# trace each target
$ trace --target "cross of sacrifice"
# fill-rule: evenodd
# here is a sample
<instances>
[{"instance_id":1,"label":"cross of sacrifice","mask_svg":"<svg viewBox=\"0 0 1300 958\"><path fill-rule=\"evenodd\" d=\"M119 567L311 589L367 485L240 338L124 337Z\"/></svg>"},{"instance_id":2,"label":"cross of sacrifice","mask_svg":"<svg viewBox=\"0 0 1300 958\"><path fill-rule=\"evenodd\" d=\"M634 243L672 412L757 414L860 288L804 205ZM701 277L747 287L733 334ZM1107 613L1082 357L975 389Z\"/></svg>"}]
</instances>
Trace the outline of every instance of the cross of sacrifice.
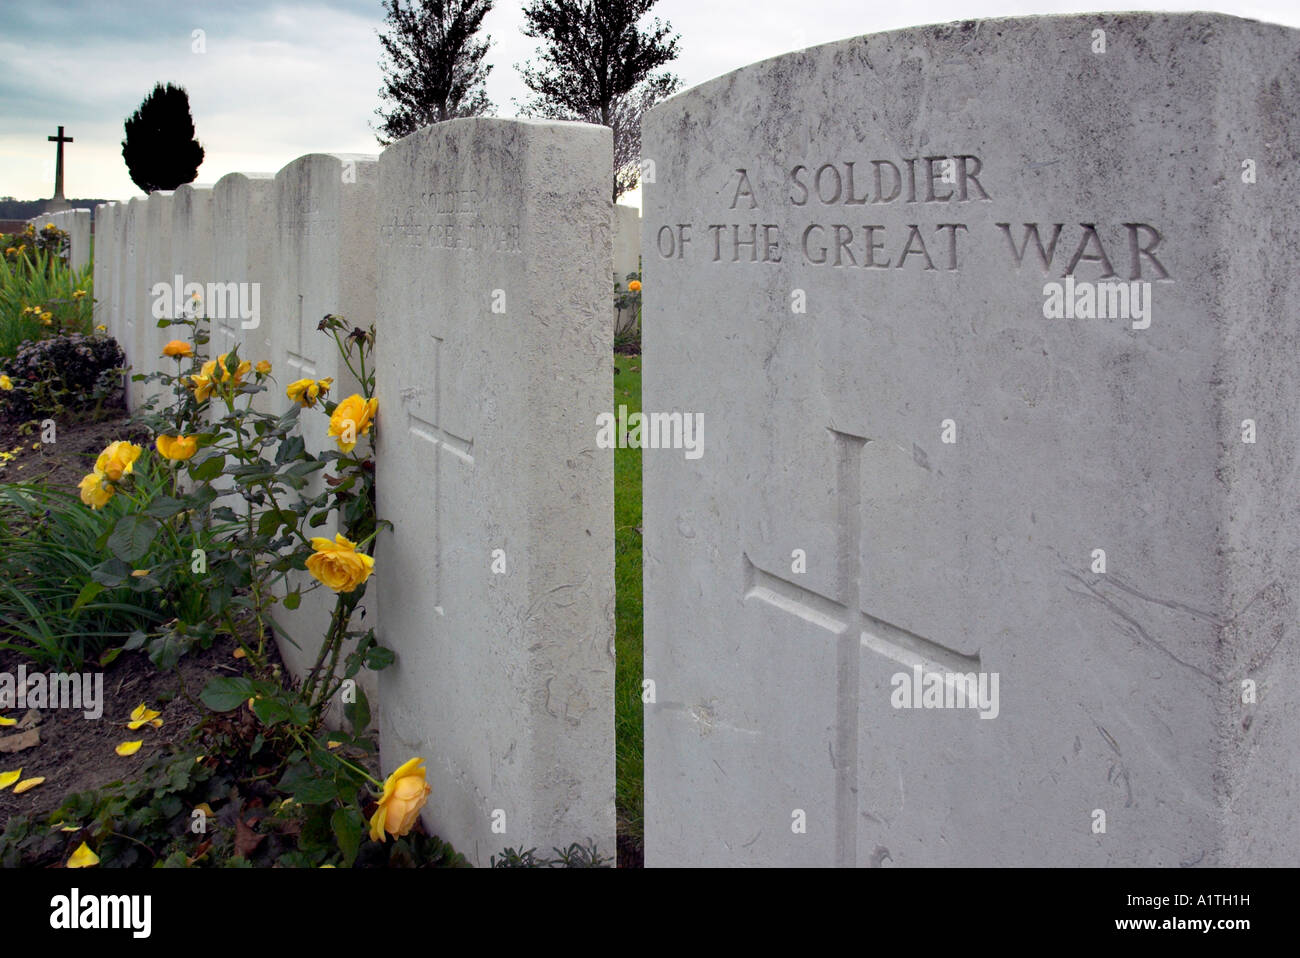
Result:
<instances>
[{"instance_id":1,"label":"cross of sacrifice","mask_svg":"<svg viewBox=\"0 0 1300 958\"><path fill-rule=\"evenodd\" d=\"M47 141L56 142L56 171L54 200L64 200L64 144L74 142L73 138L64 136L64 127L59 125L57 136L48 136Z\"/></svg>"}]
</instances>

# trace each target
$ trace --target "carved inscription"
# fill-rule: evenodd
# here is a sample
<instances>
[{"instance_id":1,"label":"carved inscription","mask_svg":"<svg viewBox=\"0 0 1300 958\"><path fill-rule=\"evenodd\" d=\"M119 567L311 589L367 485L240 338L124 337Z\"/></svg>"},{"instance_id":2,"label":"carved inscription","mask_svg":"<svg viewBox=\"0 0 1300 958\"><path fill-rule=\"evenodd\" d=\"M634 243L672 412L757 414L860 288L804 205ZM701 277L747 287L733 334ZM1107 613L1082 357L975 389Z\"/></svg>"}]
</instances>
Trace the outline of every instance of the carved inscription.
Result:
<instances>
[{"instance_id":1,"label":"carved inscription","mask_svg":"<svg viewBox=\"0 0 1300 958\"><path fill-rule=\"evenodd\" d=\"M782 185L776 196L761 195L748 168L734 168L719 193L728 213L712 223L666 223L655 227L654 253L665 260L701 257L714 264L776 264L792 260L809 267L861 270L961 271L971 243L993 244L1003 250L1012 269L1039 268L1043 275L1075 276L1086 267L1096 279L1172 280L1159 250L1165 238L1159 227L1145 222L1097 223L1082 217L1077 222L982 222L978 236L959 214L963 204L993 203L983 162L972 153L797 163L781 172ZM744 217L776 208L779 215Z\"/></svg>"}]
</instances>

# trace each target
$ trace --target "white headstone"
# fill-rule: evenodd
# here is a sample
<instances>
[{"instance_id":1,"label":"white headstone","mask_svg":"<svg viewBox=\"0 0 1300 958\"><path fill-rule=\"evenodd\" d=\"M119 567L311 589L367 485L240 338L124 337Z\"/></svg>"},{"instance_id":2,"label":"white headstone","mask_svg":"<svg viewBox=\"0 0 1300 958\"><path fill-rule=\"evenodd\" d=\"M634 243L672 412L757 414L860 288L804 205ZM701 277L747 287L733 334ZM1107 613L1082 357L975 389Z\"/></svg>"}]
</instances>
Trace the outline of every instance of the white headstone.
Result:
<instances>
[{"instance_id":1,"label":"white headstone","mask_svg":"<svg viewBox=\"0 0 1300 958\"><path fill-rule=\"evenodd\" d=\"M104 325L107 335L113 336L111 324L111 307L113 299L114 264L117 248L114 238L114 215L118 208L116 203L97 204L94 221L95 245L93 267L93 293L95 300L93 319L95 326Z\"/></svg>"},{"instance_id":2,"label":"white headstone","mask_svg":"<svg viewBox=\"0 0 1300 958\"><path fill-rule=\"evenodd\" d=\"M143 201L142 222L137 248L138 267L137 272L136 307L137 311L133 335L132 374L153 372L160 366L163 347L179 332L175 327L158 327L161 312L169 314L175 305L172 229L172 211L174 195L172 191L155 191ZM133 410L161 392L157 382L132 383Z\"/></svg>"},{"instance_id":3,"label":"white headstone","mask_svg":"<svg viewBox=\"0 0 1300 958\"><path fill-rule=\"evenodd\" d=\"M342 315L353 326L368 328L375 321L376 277L375 261L377 157L360 155L309 154L283 167L275 176L276 235L272 255L274 281L268 312L262 319L269 337L275 385L272 408L288 408L285 387L297 378L334 378L330 398L339 401L360 390L342 360L332 337L316 328L326 314ZM280 654L295 675L304 675L314 662L334 608L336 595L303 572L290 575L289 588L313 588L293 613L282 613L282 622L298 645L280 640ZM328 419L321 407L302 411L300 430L308 451L316 453L338 448L335 440L328 437ZM360 607L354 629L375 625L377 602L368 601ZM364 669L358 677L373 703L376 699L374 673ZM313 534L331 538L337 530L333 521ZM317 473L310 488L318 489L323 478ZM333 707L332 716L337 719L342 710Z\"/></svg>"},{"instance_id":4,"label":"white headstone","mask_svg":"<svg viewBox=\"0 0 1300 958\"><path fill-rule=\"evenodd\" d=\"M214 281L219 285L209 305L213 356L237 349L241 355L253 360L273 358L269 335L272 324L262 315L271 303L271 286L275 280L271 253L276 236L275 179L272 173L233 173L221 178L213 189L214 242ZM274 381L265 392L255 395L253 404L264 411L284 410L289 402L283 388L290 381L284 368L273 368Z\"/></svg>"},{"instance_id":5,"label":"white headstone","mask_svg":"<svg viewBox=\"0 0 1300 958\"><path fill-rule=\"evenodd\" d=\"M614 848L612 454L596 449L596 417L612 403L612 335L609 322L612 147L608 129L580 124L461 118L425 128L389 147L381 156L380 329L377 344L380 462L377 472L379 511L397 525L381 538L375 574L383 616L381 641L396 651L396 665L380 673L383 768L388 771L416 755L426 758L432 793L425 815L430 828L480 865L507 846L550 848L590 840L612 858Z\"/></svg>"},{"instance_id":6,"label":"white headstone","mask_svg":"<svg viewBox=\"0 0 1300 958\"><path fill-rule=\"evenodd\" d=\"M128 407L133 413L137 408L141 385L130 381L134 374L151 372L154 368L150 359L141 362L138 356L137 328L153 322L143 278L146 198L132 197L126 205L126 213L123 222L120 296L120 312L118 342L125 353L130 370L126 379L126 395Z\"/></svg>"},{"instance_id":7,"label":"white headstone","mask_svg":"<svg viewBox=\"0 0 1300 958\"><path fill-rule=\"evenodd\" d=\"M1292 488L1300 389L1289 344L1300 334L1295 98L1300 88L1300 33L1216 14L1102 15L930 26L845 40L754 64L671 99L644 118L643 154L656 169L645 189L644 410L704 415L702 455L644 450L645 674L657 687L646 717L646 865L1263 865L1295 862L1299 647L1284 636L1300 616L1300 508ZM982 680L986 706L956 707L960 674Z\"/></svg>"},{"instance_id":8,"label":"white headstone","mask_svg":"<svg viewBox=\"0 0 1300 958\"><path fill-rule=\"evenodd\" d=\"M172 197L172 260L175 277L171 280L176 301L187 311L199 311L201 315L210 315L213 304L206 302L207 284L213 281L214 271L213 246L214 241L212 206L213 188L209 185L186 184L177 188ZM168 339L186 338L187 330L175 327L169 334ZM199 299L191 299L196 292Z\"/></svg>"}]
</instances>

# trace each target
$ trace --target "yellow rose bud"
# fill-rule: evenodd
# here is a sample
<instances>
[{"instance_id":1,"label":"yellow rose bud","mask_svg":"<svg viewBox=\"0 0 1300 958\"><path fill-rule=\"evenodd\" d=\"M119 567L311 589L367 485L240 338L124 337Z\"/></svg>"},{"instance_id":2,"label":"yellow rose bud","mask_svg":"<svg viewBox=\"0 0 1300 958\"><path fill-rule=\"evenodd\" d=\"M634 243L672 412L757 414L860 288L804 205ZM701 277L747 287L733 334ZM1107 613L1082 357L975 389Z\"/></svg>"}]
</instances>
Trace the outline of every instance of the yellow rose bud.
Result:
<instances>
[{"instance_id":1,"label":"yellow rose bud","mask_svg":"<svg viewBox=\"0 0 1300 958\"><path fill-rule=\"evenodd\" d=\"M99 332L105 332L107 328L106 325L100 324L95 327L95 330Z\"/></svg>"},{"instance_id":2,"label":"yellow rose bud","mask_svg":"<svg viewBox=\"0 0 1300 958\"><path fill-rule=\"evenodd\" d=\"M329 391L334 379L328 377L320 380L306 379L298 380L290 384L286 389L286 396L305 408L312 408L320 397Z\"/></svg>"},{"instance_id":3,"label":"yellow rose bud","mask_svg":"<svg viewBox=\"0 0 1300 958\"><path fill-rule=\"evenodd\" d=\"M365 400L357 393L338 403L331 417L328 435L335 438L340 450L346 453L352 451L358 438L369 433L377 408L377 399Z\"/></svg>"},{"instance_id":4,"label":"yellow rose bud","mask_svg":"<svg viewBox=\"0 0 1300 958\"><path fill-rule=\"evenodd\" d=\"M193 355L193 350L191 344L186 341L177 339L167 343L162 352L163 355L169 357L188 357Z\"/></svg>"},{"instance_id":5,"label":"yellow rose bud","mask_svg":"<svg viewBox=\"0 0 1300 958\"><path fill-rule=\"evenodd\" d=\"M95 465L95 472L102 474L112 482L119 482L123 476L132 472L134 463L139 457L142 451L141 447L126 441L116 441L108 446L99 456Z\"/></svg>"},{"instance_id":6,"label":"yellow rose bud","mask_svg":"<svg viewBox=\"0 0 1300 958\"><path fill-rule=\"evenodd\" d=\"M272 370L272 364L268 361L264 360L258 362L255 367L256 371L259 375L265 376L270 374Z\"/></svg>"},{"instance_id":7,"label":"yellow rose bud","mask_svg":"<svg viewBox=\"0 0 1300 958\"><path fill-rule=\"evenodd\" d=\"M213 391L216 384L213 377L216 365L215 361L209 360L202 365L201 373L189 376L189 386L193 390L195 399L200 402L209 398Z\"/></svg>"},{"instance_id":8,"label":"yellow rose bud","mask_svg":"<svg viewBox=\"0 0 1300 958\"><path fill-rule=\"evenodd\" d=\"M74 300L78 300L85 297L87 291L80 289L74 291L73 296Z\"/></svg>"},{"instance_id":9,"label":"yellow rose bud","mask_svg":"<svg viewBox=\"0 0 1300 958\"><path fill-rule=\"evenodd\" d=\"M333 541L322 537L316 537L310 540L315 553L306 560L306 567L312 575L336 593L350 592L366 581L373 571L374 557L356 551L356 545L339 533Z\"/></svg>"},{"instance_id":10,"label":"yellow rose bud","mask_svg":"<svg viewBox=\"0 0 1300 958\"><path fill-rule=\"evenodd\" d=\"M184 461L194 456L197 451L197 437L179 435L174 437L166 435L160 435L156 440L156 447L159 453L171 461Z\"/></svg>"},{"instance_id":11,"label":"yellow rose bud","mask_svg":"<svg viewBox=\"0 0 1300 958\"><path fill-rule=\"evenodd\" d=\"M370 836L372 840L383 842L387 833L397 837L406 836L414 826L431 790L426 780L426 772L423 759L417 757L410 760L397 769L386 779L377 810L370 820Z\"/></svg>"},{"instance_id":12,"label":"yellow rose bud","mask_svg":"<svg viewBox=\"0 0 1300 958\"><path fill-rule=\"evenodd\" d=\"M48 324L52 319L52 313L48 311L44 311L41 315L42 322Z\"/></svg>"},{"instance_id":13,"label":"yellow rose bud","mask_svg":"<svg viewBox=\"0 0 1300 958\"><path fill-rule=\"evenodd\" d=\"M636 280L632 280L628 285L629 291L636 292L640 291L642 289L642 285L640 281Z\"/></svg>"},{"instance_id":14,"label":"yellow rose bud","mask_svg":"<svg viewBox=\"0 0 1300 958\"><path fill-rule=\"evenodd\" d=\"M84 476L79 485L81 502L94 509L102 508L114 495L113 487L106 482L100 473L96 472Z\"/></svg>"},{"instance_id":15,"label":"yellow rose bud","mask_svg":"<svg viewBox=\"0 0 1300 958\"><path fill-rule=\"evenodd\" d=\"M0 374L0 390L6 391L10 391L14 388L12 381L8 375Z\"/></svg>"},{"instance_id":16,"label":"yellow rose bud","mask_svg":"<svg viewBox=\"0 0 1300 958\"><path fill-rule=\"evenodd\" d=\"M118 482L126 475L133 471L134 462L138 459L142 451L141 447L126 441L116 441L108 446L96 460L95 471L101 473L112 482Z\"/></svg>"}]
</instances>

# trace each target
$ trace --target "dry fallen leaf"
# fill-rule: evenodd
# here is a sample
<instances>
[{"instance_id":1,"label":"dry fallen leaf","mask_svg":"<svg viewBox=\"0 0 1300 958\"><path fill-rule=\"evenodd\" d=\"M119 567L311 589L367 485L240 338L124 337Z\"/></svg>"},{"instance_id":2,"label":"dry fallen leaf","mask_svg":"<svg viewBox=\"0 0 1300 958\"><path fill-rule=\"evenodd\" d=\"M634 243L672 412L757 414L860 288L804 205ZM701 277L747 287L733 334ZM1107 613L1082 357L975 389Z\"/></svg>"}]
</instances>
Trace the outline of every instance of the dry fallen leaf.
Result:
<instances>
[{"instance_id":1,"label":"dry fallen leaf","mask_svg":"<svg viewBox=\"0 0 1300 958\"><path fill-rule=\"evenodd\" d=\"M247 824L242 819L236 818L235 830L234 855L246 857L256 849L267 836L263 834L258 834Z\"/></svg>"},{"instance_id":2,"label":"dry fallen leaf","mask_svg":"<svg viewBox=\"0 0 1300 958\"><path fill-rule=\"evenodd\" d=\"M15 735L0 738L0 753L13 753L34 747L40 743L39 729L31 729Z\"/></svg>"}]
</instances>

